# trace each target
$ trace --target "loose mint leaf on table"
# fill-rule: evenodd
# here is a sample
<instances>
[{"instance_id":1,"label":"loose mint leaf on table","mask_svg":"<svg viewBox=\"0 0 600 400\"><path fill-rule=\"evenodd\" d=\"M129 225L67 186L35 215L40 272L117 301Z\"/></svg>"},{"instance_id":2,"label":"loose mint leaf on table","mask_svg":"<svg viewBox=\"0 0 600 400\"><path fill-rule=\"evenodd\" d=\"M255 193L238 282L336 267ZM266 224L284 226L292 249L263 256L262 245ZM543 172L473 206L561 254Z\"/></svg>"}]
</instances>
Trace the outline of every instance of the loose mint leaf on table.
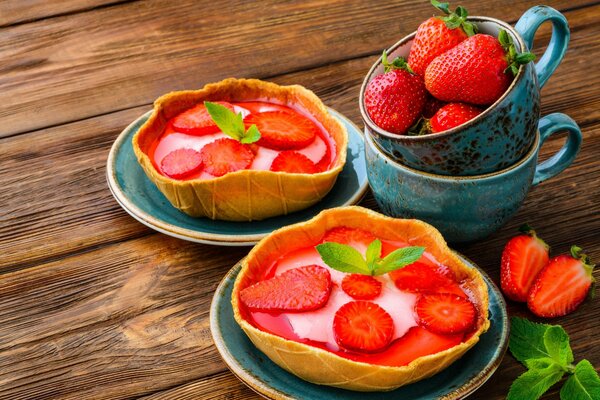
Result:
<instances>
[{"instance_id":1,"label":"loose mint leaf on table","mask_svg":"<svg viewBox=\"0 0 600 400\"><path fill-rule=\"evenodd\" d=\"M569 377L563 386L560 392L560 396L561 400L595 400L600 399L600 378L597 372L589 361L583 360L576 365L574 374Z\"/></svg>"},{"instance_id":2,"label":"loose mint leaf on table","mask_svg":"<svg viewBox=\"0 0 600 400\"><path fill-rule=\"evenodd\" d=\"M544 342L544 337L546 332L550 325L534 323L526 319L514 317L511 320L511 330L509 344L510 351L517 360L525 364L528 359L551 357Z\"/></svg>"},{"instance_id":3,"label":"loose mint leaf on table","mask_svg":"<svg viewBox=\"0 0 600 400\"><path fill-rule=\"evenodd\" d=\"M561 326L555 326L549 326L545 332L543 341L549 355L553 359L558 363L562 365L567 365L572 363L574 359L569 341L569 336Z\"/></svg>"},{"instance_id":4,"label":"loose mint leaf on table","mask_svg":"<svg viewBox=\"0 0 600 400\"><path fill-rule=\"evenodd\" d=\"M561 366L553 362L549 362L544 369L531 369L524 373L515 380L511 386L506 400L534 400L538 399L551 387L560 381L565 372Z\"/></svg>"},{"instance_id":5,"label":"loose mint leaf on table","mask_svg":"<svg viewBox=\"0 0 600 400\"><path fill-rule=\"evenodd\" d=\"M332 268L343 272L352 273L356 273L375 276L384 274L403 267L417 261L422 255L425 249L424 247L407 247L395 250L383 259L381 257L382 246L381 242L377 239L369 244L364 258L358 251L351 246L332 242L328 242L315 246L324 262Z\"/></svg>"},{"instance_id":6,"label":"loose mint leaf on table","mask_svg":"<svg viewBox=\"0 0 600 400\"><path fill-rule=\"evenodd\" d=\"M246 130L243 121L242 113L235 113L221 104L205 101L204 104L212 119L222 132L234 139L239 141L244 144L248 144L253 143L259 140L261 136L259 131L256 125L252 125Z\"/></svg>"}]
</instances>

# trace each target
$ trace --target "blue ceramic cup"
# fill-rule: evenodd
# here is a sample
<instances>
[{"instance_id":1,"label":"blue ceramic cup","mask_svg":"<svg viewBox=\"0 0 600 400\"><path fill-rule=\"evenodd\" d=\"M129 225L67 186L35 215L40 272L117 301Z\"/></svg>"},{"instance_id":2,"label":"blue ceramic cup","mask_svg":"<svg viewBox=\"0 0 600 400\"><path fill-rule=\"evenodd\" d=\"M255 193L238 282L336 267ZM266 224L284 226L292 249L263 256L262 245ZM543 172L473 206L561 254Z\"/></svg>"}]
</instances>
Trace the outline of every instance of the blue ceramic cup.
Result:
<instances>
[{"instance_id":1,"label":"blue ceramic cup","mask_svg":"<svg viewBox=\"0 0 600 400\"><path fill-rule=\"evenodd\" d=\"M466 176L484 174L504 169L521 159L530 149L535 139L540 115L540 90L562 60L570 37L567 21L561 13L547 6L537 6L528 10L520 19L514 28L503 21L486 17L472 17L468 19L478 25L480 32L497 36L500 29L505 29L512 37L519 53L532 49L535 32L543 22L550 21L554 27L548 48L536 64L531 63L521 66L511 85L501 97L477 117L457 127L443 132L420 136L397 135L379 128L370 118L364 106L364 92L370 80L384 72L380 59L372 66L363 83L360 93L359 104L365 127L381 149L398 162L419 170L437 174ZM388 50L390 60L399 55L407 58L415 35L415 32L398 42Z\"/></svg>"},{"instance_id":2,"label":"blue ceramic cup","mask_svg":"<svg viewBox=\"0 0 600 400\"><path fill-rule=\"evenodd\" d=\"M556 112L540 119L533 145L527 154L519 161L510 167L500 171L488 174L468 177L436 175L416 170L398 163L383 152L375 143L370 134L366 134L365 145L368 179L375 198L383 213L394 217L413 218L424 220L440 230L448 242L466 242L473 241L486 237L503 226L521 205L531 187L559 174L573 162L581 146L582 134L577 124L570 117ZM549 159L538 164L538 151L548 137L560 131L568 131L567 140L561 149Z\"/></svg>"}]
</instances>

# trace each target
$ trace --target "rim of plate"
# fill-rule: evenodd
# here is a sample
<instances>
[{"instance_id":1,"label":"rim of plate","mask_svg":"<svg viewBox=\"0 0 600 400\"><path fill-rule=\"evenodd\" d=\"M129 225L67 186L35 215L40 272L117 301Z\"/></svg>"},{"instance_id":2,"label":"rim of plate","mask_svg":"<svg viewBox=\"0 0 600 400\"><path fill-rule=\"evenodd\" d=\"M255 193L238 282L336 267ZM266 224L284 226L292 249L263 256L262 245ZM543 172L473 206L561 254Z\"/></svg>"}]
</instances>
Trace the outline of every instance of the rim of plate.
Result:
<instances>
[{"instance_id":1,"label":"rim of plate","mask_svg":"<svg viewBox=\"0 0 600 400\"><path fill-rule=\"evenodd\" d=\"M114 141L108 154L106 170L107 182L112 195L120 206L137 221L161 233L181 239L204 244L231 246L249 246L255 244L271 232L252 234L237 235L225 234L218 234L184 228L169 223L155 217L136 206L126 195L119 184L116 174L116 166L117 154L133 127L143 119L149 117L152 112L152 109L134 120L124 129ZM355 193L342 204L335 206L339 207L357 204L364 197L368 190L368 179L365 178L364 182L360 185ZM334 109L327 107L328 111L333 113L335 117L341 119L353 126L364 144L363 132L350 119Z\"/></svg>"},{"instance_id":2,"label":"rim of plate","mask_svg":"<svg viewBox=\"0 0 600 400\"><path fill-rule=\"evenodd\" d=\"M221 333L221 329L215 329L219 326L217 315L217 310L221 300L218 299L229 281L234 280L241 268L242 259L233 266L222 279L215 291L211 303L209 319L211 335L218 351L230 371L251 389L265 398L275 400L298 400L266 384L260 379L248 373L229 350ZM510 329L510 321L508 317L506 302L497 286L485 271L471 260L460 253L452 250L456 254L468 264L479 271L497 299L501 313L501 319L504 323L500 339L501 345L497 347L489 363L475 376L457 388L439 398L441 400L460 400L472 394L486 382L494 373L501 363L508 348L508 337ZM296 379L302 380L297 376Z\"/></svg>"}]
</instances>

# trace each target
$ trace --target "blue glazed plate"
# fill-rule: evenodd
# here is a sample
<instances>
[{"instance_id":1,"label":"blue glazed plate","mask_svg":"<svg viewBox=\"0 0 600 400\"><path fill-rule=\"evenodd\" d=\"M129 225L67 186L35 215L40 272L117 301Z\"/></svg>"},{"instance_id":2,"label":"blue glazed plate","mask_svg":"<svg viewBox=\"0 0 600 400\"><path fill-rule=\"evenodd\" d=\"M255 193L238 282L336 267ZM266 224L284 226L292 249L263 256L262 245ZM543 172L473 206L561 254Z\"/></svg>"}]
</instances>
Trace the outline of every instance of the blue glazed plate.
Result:
<instances>
[{"instance_id":1,"label":"blue glazed plate","mask_svg":"<svg viewBox=\"0 0 600 400\"><path fill-rule=\"evenodd\" d=\"M319 203L304 210L287 215L269 218L261 221L243 222L219 221L203 218L193 218L174 208L153 183L149 180L136 159L131 142L132 137L148 118L151 111L138 118L121 133L112 146L107 161L107 179L110 190L121 207L137 220L147 226L160 232L182 239L202 243L237 246L252 245L274 230L284 226L308 220L323 210L335 207L356 204L362 199L368 188L364 151L364 141L360 130L348 119L334 110L329 109L330 113L335 117L347 128L349 140L346 164L329 194Z\"/></svg>"},{"instance_id":2,"label":"blue glazed plate","mask_svg":"<svg viewBox=\"0 0 600 400\"><path fill-rule=\"evenodd\" d=\"M234 266L224 278L216 290L212 301L210 315L210 327L214 342L223 359L233 373L253 390L269 399L342 400L385 400L400 399L423 400L441 399L445 400L462 399L471 394L489 379L501 362L508 345L509 323L504 300L499 290L486 273L465 257L459 255L467 265L478 269L488 285L489 297L490 329L480 337L480 341L469 351L450 367L428 379L405 386L389 392L357 392L309 383L287 372L276 365L253 345L234 319L231 304L231 295L235 279L241 268L241 262Z\"/></svg>"}]
</instances>

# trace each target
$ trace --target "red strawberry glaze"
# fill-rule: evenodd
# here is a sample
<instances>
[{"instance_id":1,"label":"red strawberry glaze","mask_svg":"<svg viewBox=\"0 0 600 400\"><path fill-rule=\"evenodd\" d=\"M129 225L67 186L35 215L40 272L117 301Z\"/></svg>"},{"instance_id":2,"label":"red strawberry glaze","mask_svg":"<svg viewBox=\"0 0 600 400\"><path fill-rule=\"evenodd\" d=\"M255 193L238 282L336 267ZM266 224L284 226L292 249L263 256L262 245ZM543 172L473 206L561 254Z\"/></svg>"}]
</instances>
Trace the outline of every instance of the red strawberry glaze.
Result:
<instances>
[{"instance_id":1,"label":"red strawberry glaze","mask_svg":"<svg viewBox=\"0 0 600 400\"><path fill-rule=\"evenodd\" d=\"M330 268L321 259L313 245L283 255L267 269L262 279L268 279L291 269L313 264L327 268L331 275L332 287L329 299L325 306L317 310L300 313L274 313L250 311L241 303L242 317L259 329L287 339L303 343L332 352L344 358L378 365L397 366L406 365L418 357L439 352L452 347L469 338L470 332L457 334L440 335L419 326L414 308L420 294L398 289L389 274L373 277L382 283L382 291L378 297L369 301L375 303L389 313L394 322L394 332L391 343L381 351L372 353L355 351L342 348L336 343L333 327L333 320L336 312L344 305L355 300L343 291L341 287L342 280L347 274ZM443 270L447 268L437 262L431 254L425 252L420 261ZM391 251L408 245L407 243L382 240L383 247ZM463 291L460 282L456 282L456 288ZM463 296L470 297L469 292L464 288Z\"/></svg>"},{"instance_id":2,"label":"red strawberry glaze","mask_svg":"<svg viewBox=\"0 0 600 400\"><path fill-rule=\"evenodd\" d=\"M233 102L235 113L241 112L244 117L251 113L258 113L276 111L296 112L311 119L319 129L318 134L313 142L301 149L295 150L305 156L318 165L320 170L326 170L335 160L335 141L315 119L301 111L287 106L269 102L259 101L250 101L248 102ZM160 167L162 159L172 151L182 148L189 148L199 151L206 145L218 139L230 137L221 132L200 136L177 132L170 123L161 136L152 146L149 155L156 169L167 177ZM253 146L256 152L254 160L248 169L261 170L269 170L272 162L281 151L269 149L255 144ZM186 176L182 180L199 179L211 179L215 177L203 169L197 172Z\"/></svg>"}]
</instances>

